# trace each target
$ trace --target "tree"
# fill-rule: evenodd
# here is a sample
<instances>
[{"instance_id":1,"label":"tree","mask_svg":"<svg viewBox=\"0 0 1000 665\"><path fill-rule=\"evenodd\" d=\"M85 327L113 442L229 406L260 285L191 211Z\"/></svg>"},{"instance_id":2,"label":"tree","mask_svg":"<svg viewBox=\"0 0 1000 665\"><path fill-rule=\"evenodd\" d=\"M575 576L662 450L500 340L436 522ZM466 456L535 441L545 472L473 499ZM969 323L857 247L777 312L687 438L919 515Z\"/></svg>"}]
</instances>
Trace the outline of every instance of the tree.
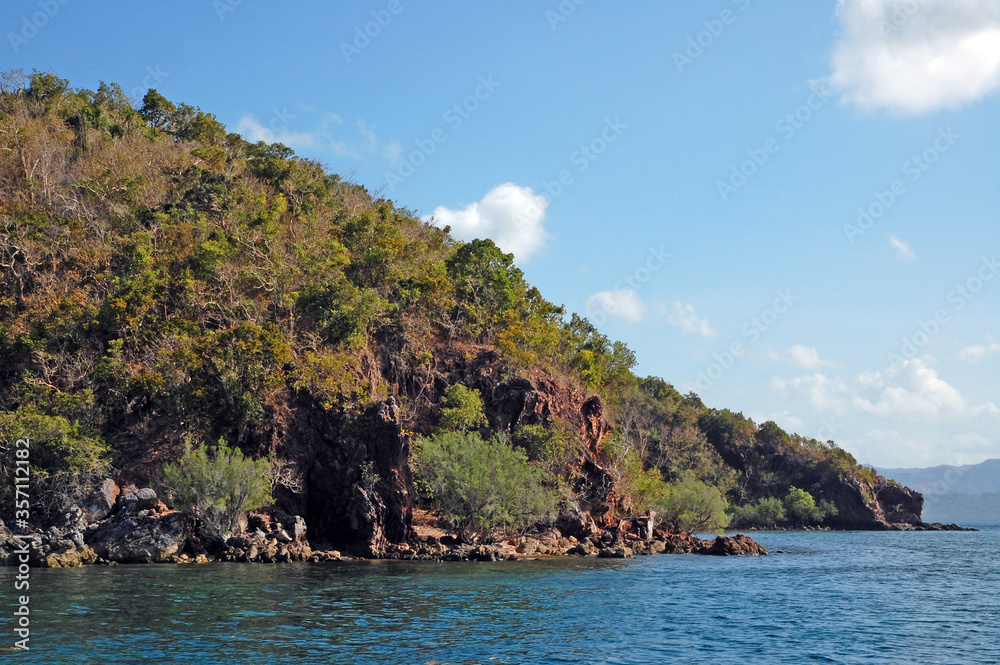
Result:
<instances>
[{"instance_id":1,"label":"tree","mask_svg":"<svg viewBox=\"0 0 1000 665\"><path fill-rule=\"evenodd\" d=\"M668 485L660 506L661 516L665 521L671 522L676 529L687 532L704 531L721 531L731 522L727 513L728 503L718 489L696 479L693 474L684 474L681 479Z\"/></svg>"},{"instance_id":2,"label":"tree","mask_svg":"<svg viewBox=\"0 0 1000 665\"><path fill-rule=\"evenodd\" d=\"M221 438L211 456L203 443L193 448L187 440L185 452L177 462L165 465L163 473L165 493L176 506L192 510L204 519L220 538L226 539L235 527L240 516L246 511L258 509L270 503L272 484L272 462L268 459L248 459L238 448L230 447Z\"/></svg>"},{"instance_id":3,"label":"tree","mask_svg":"<svg viewBox=\"0 0 1000 665\"><path fill-rule=\"evenodd\" d=\"M814 523L819 521L825 516L825 512L817 505L813 496L808 492L793 486L790 489L783 502L788 515L793 521L800 525L804 525Z\"/></svg>"},{"instance_id":4,"label":"tree","mask_svg":"<svg viewBox=\"0 0 1000 665\"><path fill-rule=\"evenodd\" d=\"M547 485L548 479L544 471L530 464L523 452L496 440L484 441L477 433L443 432L428 438L420 438L414 449L414 467L418 481L429 495L434 506L448 516L457 535L465 542L486 541L541 521L549 520L555 515L558 497Z\"/></svg>"},{"instance_id":5,"label":"tree","mask_svg":"<svg viewBox=\"0 0 1000 665\"><path fill-rule=\"evenodd\" d=\"M441 413L440 426L446 429L457 430L464 432L486 426L488 422L483 412L483 403L479 391L460 384L453 384L444 390L444 406Z\"/></svg>"}]
</instances>

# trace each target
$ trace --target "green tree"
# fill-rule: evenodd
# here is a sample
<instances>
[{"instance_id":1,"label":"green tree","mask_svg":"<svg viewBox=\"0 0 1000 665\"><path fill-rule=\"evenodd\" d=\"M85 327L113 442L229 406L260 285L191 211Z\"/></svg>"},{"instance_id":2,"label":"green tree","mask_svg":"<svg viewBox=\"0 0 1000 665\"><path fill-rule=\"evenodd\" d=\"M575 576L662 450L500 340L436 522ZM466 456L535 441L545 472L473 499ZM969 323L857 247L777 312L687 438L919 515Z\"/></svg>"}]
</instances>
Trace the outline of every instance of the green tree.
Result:
<instances>
[{"instance_id":1,"label":"green tree","mask_svg":"<svg viewBox=\"0 0 1000 665\"><path fill-rule=\"evenodd\" d=\"M781 499L774 497L763 498L752 504L738 507L733 511L732 526L742 528L771 528L783 525L787 520L787 515L784 504Z\"/></svg>"},{"instance_id":2,"label":"green tree","mask_svg":"<svg viewBox=\"0 0 1000 665\"><path fill-rule=\"evenodd\" d=\"M487 541L538 522L549 520L554 516L558 499L556 493L547 486L548 478L544 471L532 465L522 451L495 440L485 441L476 433L443 432L428 438L420 438L414 449L414 467L419 483L431 497L434 506L448 516L457 535L466 542Z\"/></svg>"},{"instance_id":3,"label":"green tree","mask_svg":"<svg viewBox=\"0 0 1000 665\"><path fill-rule=\"evenodd\" d=\"M817 505L813 496L808 492L793 486L790 489L783 502L788 515L793 521L799 525L808 525L819 521L825 517L825 512Z\"/></svg>"},{"instance_id":4,"label":"green tree","mask_svg":"<svg viewBox=\"0 0 1000 665\"><path fill-rule=\"evenodd\" d=\"M163 472L163 486L167 496L175 506L192 510L203 518L221 538L226 539L235 527L240 516L246 511L258 509L271 502L273 463L268 459L249 459L237 448L228 446L221 438L211 455L203 443L193 448L187 440L185 452L177 462L165 464Z\"/></svg>"},{"instance_id":5,"label":"green tree","mask_svg":"<svg viewBox=\"0 0 1000 665\"><path fill-rule=\"evenodd\" d=\"M483 403L479 391L460 384L453 384L444 390L444 406L441 413L440 426L446 429L463 431L463 432L487 426L488 422L483 412Z\"/></svg>"},{"instance_id":6,"label":"green tree","mask_svg":"<svg viewBox=\"0 0 1000 665\"><path fill-rule=\"evenodd\" d=\"M671 522L676 529L687 532L704 531L720 532L731 522L727 512L728 504L718 489L700 481L691 473L683 475L679 480L668 484L659 508L663 521Z\"/></svg>"}]
</instances>

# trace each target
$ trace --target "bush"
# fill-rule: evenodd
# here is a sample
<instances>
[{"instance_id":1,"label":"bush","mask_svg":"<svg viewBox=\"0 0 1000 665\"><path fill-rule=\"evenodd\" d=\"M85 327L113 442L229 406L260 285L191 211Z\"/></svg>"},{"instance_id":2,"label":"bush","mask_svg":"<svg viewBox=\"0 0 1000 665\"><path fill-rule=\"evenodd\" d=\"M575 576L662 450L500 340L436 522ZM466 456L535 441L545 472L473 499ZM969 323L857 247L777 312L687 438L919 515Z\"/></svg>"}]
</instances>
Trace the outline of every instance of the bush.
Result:
<instances>
[{"instance_id":1,"label":"bush","mask_svg":"<svg viewBox=\"0 0 1000 665\"><path fill-rule=\"evenodd\" d=\"M174 505L186 509L193 509L222 538L229 537L242 513L263 507L270 502L272 483L271 476L272 464L269 459L247 459L238 448L228 447L221 438L211 457L204 443L193 449L187 441L185 452L177 462L165 465L163 472L165 493Z\"/></svg>"},{"instance_id":2,"label":"bush","mask_svg":"<svg viewBox=\"0 0 1000 665\"><path fill-rule=\"evenodd\" d=\"M414 467L419 484L430 497L435 507L445 513L452 522L455 533L464 541L489 540L540 521L550 520L555 514L558 498L548 486L545 472L531 465L523 452L499 441L485 441L476 433L444 432L428 438L420 438L414 449Z\"/></svg>"},{"instance_id":3,"label":"bush","mask_svg":"<svg viewBox=\"0 0 1000 665\"><path fill-rule=\"evenodd\" d=\"M483 403L479 391L460 384L454 384L446 388L444 392L444 406L441 413L440 426L446 429L452 430L467 431L486 426L488 422L483 412Z\"/></svg>"},{"instance_id":4,"label":"bush","mask_svg":"<svg viewBox=\"0 0 1000 665\"><path fill-rule=\"evenodd\" d=\"M681 479L668 485L659 507L663 519L672 523L675 529L688 532L703 531L721 532L729 523L730 518L727 512L728 503L717 488L697 480L693 474L684 474Z\"/></svg>"},{"instance_id":5,"label":"bush","mask_svg":"<svg viewBox=\"0 0 1000 665\"><path fill-rule=\"evenodd\" d=\"M748 528L773 528L785 523L787 516L783 502L779 498L770 497L758 500L756 503L738 507L734 511L731 523L733 527Z\"/></svg>"}]
</instances>

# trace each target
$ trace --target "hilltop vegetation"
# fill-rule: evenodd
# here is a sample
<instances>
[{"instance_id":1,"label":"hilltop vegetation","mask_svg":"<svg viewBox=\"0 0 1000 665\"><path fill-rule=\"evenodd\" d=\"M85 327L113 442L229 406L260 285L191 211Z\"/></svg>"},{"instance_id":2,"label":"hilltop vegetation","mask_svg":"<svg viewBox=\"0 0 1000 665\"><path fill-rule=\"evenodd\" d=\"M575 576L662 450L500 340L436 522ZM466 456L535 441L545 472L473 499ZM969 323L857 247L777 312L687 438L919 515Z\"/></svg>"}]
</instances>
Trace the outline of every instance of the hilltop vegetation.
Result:
<instances>
[{"instance_id":1,"label":"hilltop vegetation","mask_svg":"<svg viewBox=\"0 0 1000 665\"><path fill-rule=\"evenodd\" d=\"M794 487L828 510L796 513L797 524L858 520L860 507L877 507L881 479L833 444L786 433L772 422L758 424L736 412L707 408L694 393L683 395L663 379L633 375L635 356L623 343L610 340L586 320L546 300L506 255L488 239L462 243L392 201L378 197L279 144L251 143L226 129L213 115L151 91L136 105L114 84L101 84L97 91L75 89L54 74L9 72L0 85L0 425L0 484L9 492L14 439L31 435L34 479L53 513L113 467L122 478L160 482L167 462L174 482L187 441L225 441L253 459L278 454L303 411L347 425L322 445L350 446L374 406L391 400L406 439L434 435L423 459L427 479L454 462L456 438L473 442L478 455L491 440L524 483L537 483L545 500L524 510L534 518L550 518L554 504L562 511L604 505L604 520L652 508L681 528L722 528L734 508L787 497ZM309 495L304 504L279 488L274 498L316 510L346 497L318 495L317 450L306 455L286 446ZM521 384L519 396L549 385L548 408L512 423L503 418L503 401ZM387 466L365 482L361 468L372 452L359 451L335 468L353 483L408 486L408 470L389 480ZM489 380L505 389L483 394L477 406L457 386L473 382L470 365L496 367ZM577 402L596 394L599 431L587 435Z\"/></svg>"}]
</instances>

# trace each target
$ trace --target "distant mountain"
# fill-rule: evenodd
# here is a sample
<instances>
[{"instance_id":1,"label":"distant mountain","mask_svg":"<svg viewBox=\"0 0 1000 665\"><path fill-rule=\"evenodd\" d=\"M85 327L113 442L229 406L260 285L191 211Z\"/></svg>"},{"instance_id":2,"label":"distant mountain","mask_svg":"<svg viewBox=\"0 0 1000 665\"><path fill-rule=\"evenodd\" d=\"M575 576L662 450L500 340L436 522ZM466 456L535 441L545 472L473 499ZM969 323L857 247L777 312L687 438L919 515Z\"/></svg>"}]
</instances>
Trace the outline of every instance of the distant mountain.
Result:
<instances>
[{"instance_id":1,"label":"distant mountain","mask_svg":"<svg viewBox=\"0 0 1000 665\"><path fill-rule=\"evenodd\" d=\"M879 473L925 494L967 494L1000 493L1000 459L991 459L975 465L957 466L944 465L926 468L886 469L878 469Z\"/></svg>"},{"instance_id":2,"label":"distant mountain","mask_svg":"<svg viewBox=\"0 0 1000 665\"><path fill-rule=\"evenodd\" d=\"M1000 459L991 459L975 465L955 466L944 465L927 468L893 469L880 469L879 473L923 493L925 498L923 519L930 522L954 522L961 523L984 522L1000 522Z\"/></svg>"}]
</instances>

